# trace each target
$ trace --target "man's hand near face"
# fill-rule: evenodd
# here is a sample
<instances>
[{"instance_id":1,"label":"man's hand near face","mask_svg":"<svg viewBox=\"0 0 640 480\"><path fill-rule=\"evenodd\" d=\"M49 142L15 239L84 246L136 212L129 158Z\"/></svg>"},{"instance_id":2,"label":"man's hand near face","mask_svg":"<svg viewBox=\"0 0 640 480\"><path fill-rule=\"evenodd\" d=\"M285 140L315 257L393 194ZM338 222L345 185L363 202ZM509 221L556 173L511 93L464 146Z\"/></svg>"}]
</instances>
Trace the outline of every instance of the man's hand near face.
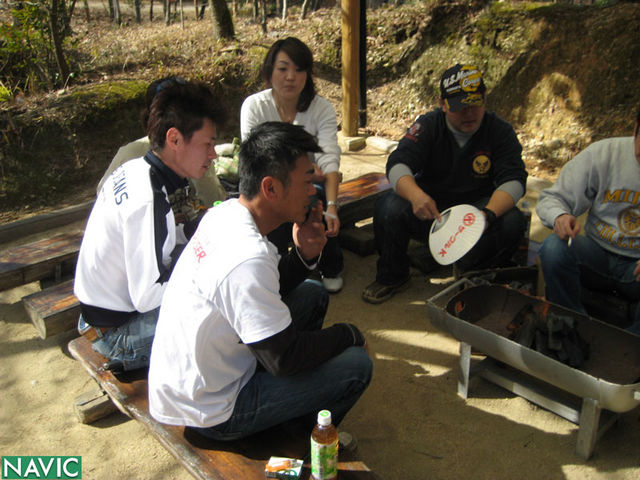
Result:
<instances>
[{"instance_id":1,"label":"man's hand near face","mask_svg":"<svg viewBox=\"0 0 640 480\"><path fill-rule=\"evenodd\" d=\"M322 204L319 200L309 213L306 221L302 224L294 223L292 234L294 242L299 251L301 256L306 260L310 260L320 255L327 241L325 229L322 219Z\"/></svg>"}]
</instances>

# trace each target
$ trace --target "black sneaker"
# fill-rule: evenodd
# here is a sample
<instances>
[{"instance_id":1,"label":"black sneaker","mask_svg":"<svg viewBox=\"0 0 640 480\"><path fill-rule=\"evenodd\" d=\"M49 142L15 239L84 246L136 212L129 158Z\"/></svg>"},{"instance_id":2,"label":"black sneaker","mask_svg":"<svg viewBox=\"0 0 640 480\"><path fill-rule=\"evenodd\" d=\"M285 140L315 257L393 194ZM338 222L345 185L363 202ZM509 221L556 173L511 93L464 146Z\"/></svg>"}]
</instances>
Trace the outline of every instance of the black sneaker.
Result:
<instances>
[{"instance_id":1,"label":"black sneaker","mask_svg":"<svg viewBox=\"0 0 640 480\"><path fill-rule=\"evenodd\" d=\"M408 286L409 276L407 278L397 283L390 285L384 285L376 281L375 281L369 285L363 290L362 295L363 300L369 303L376 304L382 303L392 297L397 292L404 290Z\"/></svg>"}]
</instances>

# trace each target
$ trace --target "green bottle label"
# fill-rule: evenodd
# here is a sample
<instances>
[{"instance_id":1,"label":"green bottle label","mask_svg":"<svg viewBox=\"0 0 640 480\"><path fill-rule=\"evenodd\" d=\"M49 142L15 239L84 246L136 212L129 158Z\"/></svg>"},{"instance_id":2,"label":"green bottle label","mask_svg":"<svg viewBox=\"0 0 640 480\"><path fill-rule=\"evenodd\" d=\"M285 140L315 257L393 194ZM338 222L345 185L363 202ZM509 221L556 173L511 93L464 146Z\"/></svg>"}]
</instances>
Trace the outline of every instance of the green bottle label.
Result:
<instances>
[{"instance_id":1,"label":"green bottle label","mask_svg":"<svg viewBox=\"0 0 640 480\"><path fill-rule=\"evenodd\" d=\"M318 480L332 479L337 477L338 467L338 440L330 444L321 444L313 440L313 437L311 440L311 471L313 479Z\"/></svg>"}]
</instances>

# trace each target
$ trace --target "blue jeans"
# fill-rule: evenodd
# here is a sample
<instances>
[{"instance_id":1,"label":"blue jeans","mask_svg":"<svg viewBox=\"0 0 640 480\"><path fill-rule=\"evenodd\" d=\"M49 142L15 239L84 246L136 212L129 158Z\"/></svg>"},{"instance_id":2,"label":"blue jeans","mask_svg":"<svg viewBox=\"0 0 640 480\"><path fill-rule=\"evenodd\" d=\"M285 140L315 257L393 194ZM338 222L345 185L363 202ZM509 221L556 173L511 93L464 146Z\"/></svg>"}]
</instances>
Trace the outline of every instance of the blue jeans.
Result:
<instances>
[{"instance_id":1,"label":"blue jeans","mask_svg":"<svg viewBox=\"0 0 640 480\"><path fill-rule=\"evenodd\" d=\"M344 265L343 253L340 247L339 242L337 237L327 237L327 242L325 246L317 269L326 277L337 277L342 272ZM273 231L269 233L267 237L277 248L281 256L286 254L292 239L292 223L286 223L281 225ZM326 197L323 184L315 184L316 190L316 195L312 198L311 205L315 205L319 198L322 202L323 206L326 210Z\"/></svg>"},{"instance_id":2,"label":"blue jeans","mask_svg":"<svg viewBox=\"0 0 640 480\"><path fill-rule=\"evenodd\" d=\"M92 343L92 349L109 359L121 362L124 370L132 370L149 366L150 353L159 313L159 307L148 312L136 314L127 322L119 327L113 328L108 331L99 339ZM82 329L86 324L81 314L77 328Z\"/></svg>"},{"instance_id":3,"label":"blue jeans","mask_svg":"<svg viewBox=\"0 0 640 480\"><path fill-rule=\"evenodd\" d=\"M383 285L392 285L409 278L410 262L407 252L410 239L414 239L426 244L433 220L422 221L413 214L411 203L393 192L389 192L377 200L374 211L373 223L376 245L380 256L377 262L377 271L376 280ZM458 261L457 265L461 271L501 267L508 265L522 238L526 224L524 216L518 208L514 207L491 224L474 247ZM473 204L481 209L488 201L487 197ZM439 206L441 212L450 206Z\"/></svg>"},{"instance_id":4,"label":"blue jeans","mask_svg":"<svg viewBox=\"0 0 640 480\"><path fill-rule=\"evenodd\" d=\"M637 259L614 254L604 249L590 238L584 235L577 235L570 248L567 241L563 241L556 234L551 234L544 241L539 251L539 255L546 286L546 298L550 301L584 314L587 313L581 302L581 276L589 276L594 284L594 289L606 292L616 292L627 300L637 302L640 298L640 282L636 281L633 272L637 264ZM640 335L640 311L637 304L633 323L627 330Z\"/></svg>"},{"instance_id":5,"label":"blue jeans","mask_svg":"<svg viewBox=\"0 0 640 480\"><path fill-rule=\"evenodd\" d=\"M254 375L238 394L232 415L226 422L209 428L192 428L203 435L216 440L229 441L239 439L295 419L307 422L309 434L315 424L318 410L327 409L331 411L334 424L338 424L359 398L370 383L372 372L372 361L363 347L350 347L340 354L314 369L286 377L276 377L259 367ZM321 328L328 305L328 293L320 282L307 280L289 294L284 300L291 310L293 324L300 330L316 330Z\"/></svg>"}]
</instances>

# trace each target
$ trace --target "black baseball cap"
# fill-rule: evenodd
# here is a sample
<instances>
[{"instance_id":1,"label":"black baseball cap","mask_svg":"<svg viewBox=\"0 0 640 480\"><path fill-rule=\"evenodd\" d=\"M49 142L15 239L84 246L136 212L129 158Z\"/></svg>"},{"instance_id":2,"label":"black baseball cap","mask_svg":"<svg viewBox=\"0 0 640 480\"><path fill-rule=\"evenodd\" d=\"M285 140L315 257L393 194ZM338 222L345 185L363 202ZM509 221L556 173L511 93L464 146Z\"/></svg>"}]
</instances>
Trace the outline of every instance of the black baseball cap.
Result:
<instances>
[{"instance_id":1,"label":"black baseball cap","mask_svg":"<svg viewBox=\"0 0 640 480\"><path fill-rule=\"evenodd\" d=\"M441 97L446 105L451 111L456 112L468 106L484 106L484 94L486 90L483 80L482 73L477 66L456 64L456 65L446 70L442 76L440 82Z\"/></svg>"}]
</instances>

